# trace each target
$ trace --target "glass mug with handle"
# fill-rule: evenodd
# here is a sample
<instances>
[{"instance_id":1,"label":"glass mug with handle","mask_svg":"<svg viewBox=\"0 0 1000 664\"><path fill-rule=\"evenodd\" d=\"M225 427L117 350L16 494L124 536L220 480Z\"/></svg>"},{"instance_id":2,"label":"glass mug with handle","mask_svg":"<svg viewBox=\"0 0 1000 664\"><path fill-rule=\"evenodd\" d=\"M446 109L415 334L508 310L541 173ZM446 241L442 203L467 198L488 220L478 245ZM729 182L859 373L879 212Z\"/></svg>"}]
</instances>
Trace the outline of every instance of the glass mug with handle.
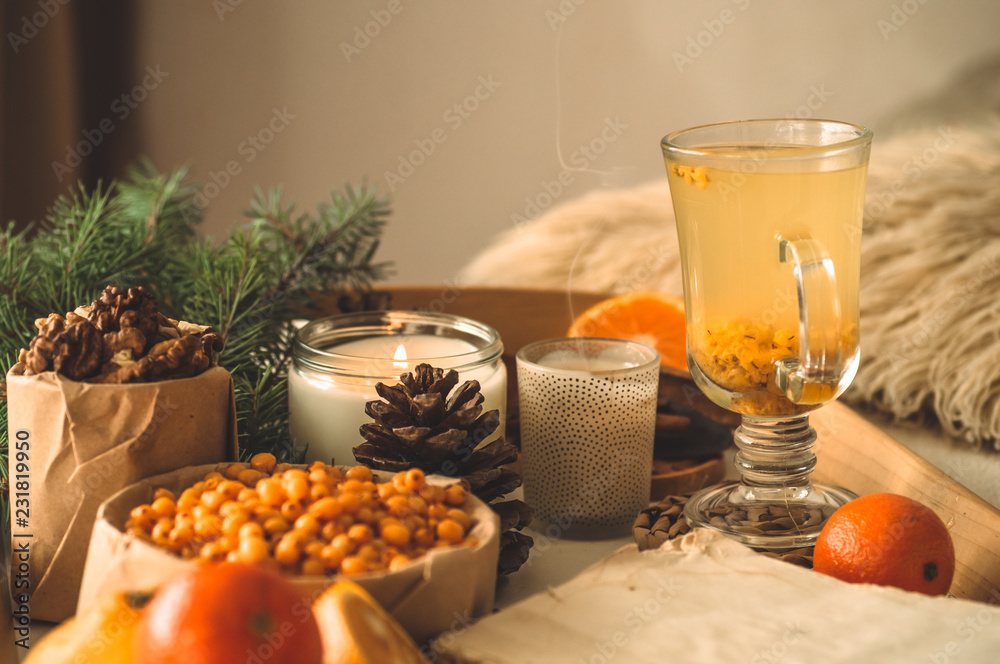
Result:
<instances>
[{"instance_id":1,"label":"glass mug with handle","mask_svg":"<svg viewBox=\"0 0 1000 664\"><path fill-rule=\"evenodd\" d=\"M754 547L789 548L812 545L828 515L855 495L845 489L814 483L809 476L817 461L811 449L816 437L807 413L838 397L851 383L859 364L859 304L860 250L865 182L872 134L867 128L847 123L821 120L776 119L721 123L672 132L661 141L676 218L684 285L688 365L695 383L712 401L743 416L736 434L736 464L742 479L699 492L686 504L685 517L694 525L711 527Z\"/></svg>"}]
</instances>

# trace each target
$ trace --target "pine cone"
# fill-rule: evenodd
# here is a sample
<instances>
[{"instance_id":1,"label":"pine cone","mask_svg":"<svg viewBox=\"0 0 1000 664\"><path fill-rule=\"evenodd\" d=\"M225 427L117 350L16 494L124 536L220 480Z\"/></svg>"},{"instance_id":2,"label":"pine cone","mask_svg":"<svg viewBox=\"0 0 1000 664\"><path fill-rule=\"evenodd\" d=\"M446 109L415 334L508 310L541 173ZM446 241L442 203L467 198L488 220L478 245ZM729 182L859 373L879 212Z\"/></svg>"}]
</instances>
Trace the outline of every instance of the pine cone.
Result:
<instances>
[{"instance_id":1,"label":"pine cone","mask_svg":"<svg viewBox=\"0 0 1000 664\"><path fill-rule=\"evenodd\" d=\"M364 411L375 421L361 426L360 433L366 441L353 449L357 461L374 469L396 472L413 468L463 479L477 497L488 503L520 486L522 478L516 471L502 467L517 460L518 449L500 437L484 445L479 445L494 433L499 425L499 410L483 411L483 398L478 381L473 380L458 384L459 376L455 370L443 370L422 363L411 373L403 374L395 387L379 383L375 390L384 401L369 401ZM530 522L531 509L522 501L507 501L491 505L501 516L501 530L505 536L512 527L519 530ZM502 537L502 543L512 545L511 551L502 550L499 574L506 574L516 570L526 560L532 538L518 533L518 538Z\"/></svg>"}]
</instances>

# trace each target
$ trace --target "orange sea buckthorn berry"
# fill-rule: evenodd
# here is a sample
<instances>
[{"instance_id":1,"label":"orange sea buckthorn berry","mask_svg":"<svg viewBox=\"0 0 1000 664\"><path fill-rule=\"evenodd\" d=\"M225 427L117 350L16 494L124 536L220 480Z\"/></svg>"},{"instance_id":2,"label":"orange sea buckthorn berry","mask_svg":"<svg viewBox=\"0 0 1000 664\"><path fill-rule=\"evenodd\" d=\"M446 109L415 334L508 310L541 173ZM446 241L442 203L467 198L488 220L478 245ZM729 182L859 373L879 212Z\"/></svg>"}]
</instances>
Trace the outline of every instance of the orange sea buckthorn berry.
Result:
<instances>
[{"instance_id":1,"label":"orange sea buckthorn berry","mask_svg":"<svg viewBox=\"0 0 1000 664\"><path fill-rule=\"evenodd\" d=\"M236 479L246 487L255 487L257 482L266 477L269 477L266 474L251 468L241 471Z\"/></svg>"},{"instance_id":2,"label":"orange sea buckthorn berry","mask_svg":"<svg viewBox=\"0 0 1000 664\"><path fill-rule=\"evenodd\" d=\"M354 575L367 573L369 571L367 561L357 556L348 556L343 559L340 567L341 573L345 575Z\"/></svg>"},{"instance_id":3,"label":"orange sea buckthorn berry","mask_svg":"<svg viewBox=\"0 0 1000 664\"><path fill-rule=\"evenodd\" d=\"M156 516L162 518L164 517L168 518L174 516L176 508L173 498L162 496L153 501L151 507Z\"/></svg>"},{"instance_id":4,"label":"orange sea buckthorn berry","mask_svg":"<svg viewBox=\"0 0 1000 664\"><path fill-rule=\"evenodd\" d=\"M262 525L265 535L275 536L283 534L290 530L291 526L287 520L280 516L276 516L267 519Z\"/></svg>"},{"instance_id":5,"label":"orange sea buckthorn berry","mask_svg":"<svg viewBox=\"0 0 1000 664\"><path fill-rule=\"evenodd\" d=\"M391 481L392 484L397 493L404 494L408 494L410 491L407 485L405 472L400 472L392 476Z\"/></svg>"},{"instance_id":6,"label":"orange sea buckthorn berry","mask_svg":"<svg viewBox=\"0 0 1000 664\"><path fill-rule=\"evenodd\" d=\"M413 540L415 544L420 547L427 548L433 547L435 540L434 533L427 527L416 529L413 534Z\"/></svg>"},{"instance_id":7,"label":"orange sea buckthorn berry","mask_svg":"<svg viewBox=\"0 0 1000 664\"><path fill-rule=\"evenodd\" d=\"M353 541L360 544L365 544L371 542L374 538L374 533L372 529L368 524L359 524L352 525L347 533L349 538Z\"/></svg>"},{"instance_id":8,"label":"orange sea buckthorn berry","mask_svg":"<svg viewBox=\"0 0 1000 664\"><path fill-rule=\"evenodd\" d=\"M346 492L340 494L337 499L341 507L342 513L354 514L359 509L361 502L361 497L356 493Z\"/></svg>"},{"instance_id":9,"label":"orange sea buckthorn berry","mask_svg":"<svg viewBox=\"0 0 1000 664\"><path fill-rule=\"evenodd\" d=\"M290 533L285 533L277 543L274 550L274 558L280 565L291 566L297 564L300 558L300 541Z\"/></svg>"},{"instance_id":10,"label":"orange sea buckthorn berry","mask_svg":"<svg viewBox=\"0 0 1000 664\"><path fill-rule=\"evenodd\" d=\"M216 538L222 534L222 522L217 515L209 515L200 519L196 519L194 526L195 533L200 538L207 540Z\"/></svg>"},{"instance_id":11,"label":"orange sea buckthorn berry","mask_svg":"<svg viewBox=\"0 0 1000 664\"><path fill-rule=\"evenodd\" d=\"M345 473L346 480L357 480L361 482L371 481L373 478L373 474L370 468L362 465L354 466L347 469Z\"/></svg>"},{"instance_id":12,"label":"orange sea buckthorn berry","mask_svg":"<svg viewBox=\"0 0 1000 664\"><path fill-rule=\"evenodd\" d=\"M386 501L397 493L395 488L391 482L387 482L376 485L376 489L379 499L384 502Z\"/></svg>"},{"instance_id":13,"label":"orange sea buckthorn berry","mask_svg":"<svg viewBox=\"0 0 1000 664\"><path fill-rule=\"evenodd\" d=\"M276 478L261 479L256 485L256 489L261 499L264 503L273 507L279 507L287 499L287 495L283 486L280 480Z\"/></svg>"},{"instance_id":14,"label":"orange sea buckthorn berry","mask_svg":"<svg viewBox=\"0 0 1000 664\"><path fill-rule=\"evenodd\" d=\"M428 505L426 501L418 495L413 495L408 498L408 504L411 511L416 514L423 515L427 513Z\"/></svg>"},{"instance_id":15,"label":"orange sea buckthorn berry","mask_svg":"<svg viewBox=\"0 0 1000 664\"><path fill-rule=\"evenodd\" d=\"M410 531L401 523L397 520L390 520L386 519L382 524L380 528L380 536L390 545L402 548L409 545L411 537Z\"/></svg>"},{"instance_id":16,"label":"orange sea buckthorn berry","mask_svg":"<svg viewBox=\"0 0 1000 664\"><path fill-rule=\"evenodd\" d=\"M465 530L460 523L449 518L442 521L438 524L436 530L439 540L452 544L456 544L462 541L465 536Z\"/></svg>"},{"instance_id":17,"label":"orange sea buckthorn berry","mask_svg":"<svg viewBox=\"0 0 1000 664\"><path fill-rule=\"evenodd\" d=\"M346 533L342 533L335 536L331 541L330 546L337 550L341 554L341 558L351 554L356 550L357 546Z\"/></svg>"},{"instance_id":18,"label":"orange sea buckthorn berry","mask_svg":"<svg viewBox=\"0 0 1000 664\"><path fill-rule=\"evenodd\" d=\"M325 567L322 561L318 558L309 557L302 561L299 568L299 574L306 576L320 576L325 574Z\"/></svg>"},{"instance_id":19,"label":"orange sea buckthorn berry","mask_svg":"<svg viewBox=\"0 0 1000 664\"><path fill-rule=\"evenodd\" d=\"M465 531L468 531L471 526L471 519L467 513L460 509L456 508L448 509L447 518L456 521L462 526Z\"/></svg>"},{"instance_id":20,"label":"orange sea buckthorn berry","mask_svg":"<svg viewBox=\"0 0 1000 664\"><path fill-rule=\"evenodd\" d=\"M307 477L303 474L296 474L289 476L287 474L283 482L283 486L289 499L293 501L305 501L310 495L310 485ZM296 471L289 471L290 474Z\"/></svg>"},{"instance_id":21,"label":"orange sea buckthorn berry","mask_svg":"<svg viewBox=\"0 0 1000 664\"><path fill-rule=\"evenodd\" d=\"M381 556L379 550L371 544L364 544L358 548L356 556L366 561L370 567L375 563L379 561Z\"/></svg>"},{"instance_id":22,"label":"orange sea buckthorn berry","mask_svg":"<svg viewBox=\"0 0 1000 664\"><path fill-rule=\"evenodd\" d=\"M260 523L251 521L243 524L238 531L237 536L240 540L254 538L263 539L264 531Z\"/></svg>"},{"instance_id":23,"label":"orange sea buckthorn berry","mask_svg":"<svg viewBox=\"0 0 1000 664\"><path fill-rule=\"evenodd\" d=\"M409 563L411 560L404 555L396 555L389 561L388 568L391 572L397 571Z\"/></svg>"},{"instance_id":24,"label":"orange sea buckthorn berry","mask_svg":"<svg viewBox=\"0 0 1000 664\"><path fill-rule=\"evenodd\" d=\"M374 523L374 513L372 509L368 507L360 507L356 513L355 517L358 522L365 523Z\"/></svg>"},{"instance_id":25,"label":"orange sea buckthorn berry","mask_svg":"<svg viewBox=\"0 0 1000 664\"><path fill-rule=\"evenodd\" d=\"M215 490L208 490L202 493L200 500L203 505L213 512L218 510L222 503L227 500L224 495Z\"/></svg>"},{"instance_id":26,"label":"orange sea buckthorn berry","mask_svg":"<svg viewBox=\"0 0 1000 664\"><path fill-rule=\"evenodd\" d=\"M270 453L263 452L254 455L250 460L250 467L253 469L263 473L270 473L274 471L277 464L276 457Z\"/></svg>"},{"instance_id":27,"label":"orange sea buckthorn berry","mask_svg":"<svg viewBox=\"0 0 1000 664\"><path fill-rule=\"evenodd\" d=\"M337 516L341 513L341 506L337 499L332 497L323 497L309 505L307 512L317 519L324 520L330 520Z\"/></svg>"},{"instance_id":28,"label":"orange sea buckthorn berry","mask_svg":"<svg viewBox=\"0 0 1000 664\"><path fill-rule=\"evenodd\" d=\"M310 465L307 471L309 481L314 484L325 484L330 481L325 465L315 463Z\"/></svg>"},{"instance_id":29,"label":"orange sea buckthorn berry","mask_svg":"<svg viewBox=\"0 0 1000 664\"><path fill-rule=\"evenodd\" d=\"M207 542L201 549L198 556L203 560L210 562L222 562L226 557L228 552L224 551L216 542Z\"/></svg>"},{"instance_id":30,"label":"orange sea buckthorn berry","mask_svg":"<svg viewBox=\"0 0 1000 664\"><path fill-rule=\"evenodd\" d=\"M319 533L321 526L317 519L313 516L309 514L303 514L294 521L294 530L313 536Z\"/></svg>"},{"instance_id":31,"label":"orange sea buckthorn berry","mask_svg":"<svg viewBox=\"0 0 1000 664\"><path fill-rule=\"evenodd\" d=\"M270 552L267 544L261 537L248 537L246 538L241 538L236 552L239 559L245 562L258 563L268 560L270 556Z\"/></svg>"},{"instance_id":32,"label":"orange sea buckthorn berry","mask_svg":"<svg viewBox=\"0 0 1000 664\"><path fill-rule=\"evenodd\" d=\"M250 509L252 503L260 502L259 495L254 488L244 487L237 496L236 500Z\"/></svg>"},{"instance_id":33,"label":"orange sea buckthorn berry","mask_svg":"<svg viewBox=\"0 0 1000 664\"><path fill-rule=\"evenodd\" d=\"M221 527L224 535L232 537L237 537L239 532L243 526L247 524L249 518L246 513L235 513L223 519Z\"/></svg>"},{"instance_id":34,"label":"orange sea buckthorn berry","mask_svg":"<svg viewBox=\"0 0 1000 664\"><path fill-rule=\"evenodd\" d=\"M165 497L170 499L172 501L176 501L176 495L170 490L162 487L155 489L153 496L153 500Z\"/></svg>"},{"instance_id":35,"label":"orange sea buckthorn berry","mask_svg":"<svg viewBox=\"0 0 1000 664\"><path fill-rule=\"evenodd\" d=\"M141 505L131 510L130 515L132 522L139 527L150 531L157 521L158 516L150 505Z\"/></svg>"},{"instance_id":36,"label":"orange sea buckthorn berry","mask_svg":"<svg viewBox=\"0 0 1000 664\"><path fill-rule=\"evenodd\" d=\"M437 485L425 484L419 491L418 494L422 498L429 503L441 503L445 501L445 487Z\"/></svg>"},{"instance_id":37,"label":"orange sea buckthorn berry","mask_svg":"<svg viewBox=\"0 0 1000 664\"><path fill-rule=\"evenodd\" d=\"M199 493L195 492L191 487L183 491L176 502L178 509L188 510L193 508L200 500Z\"/></svg>"},{"instance_id":38,"label":"orange sea buckthorn berry","mask_svg":"<svg viewBox=\"0 0 1000 664\"><path fill-rule=\"evenodd\" d=\"M228 479L232 480L236 480L240 472L247 468L244 464L238 463L233 463L226 467L224 472L224 476Z\"/></svg>"},{"instance_id":39,"label":"orange sea buckthorn berry","mask_svg":"<svg viewBox=\"0 0 1000 664\"><path fill-rule=\"evenodd\" d=\"M344 492L358 494L360 499L360 496L364 486L362 481L354 479L348 478L341 485L341 491Z\"/></svg>"},{"instance_id":40,"label":"orange sea buckthorn berry","mask_svg":"<svg viewBox=\"0 0 1000 664\"><path fill-rule=\"evenodd\" d=\"M342 532L340 524L333 521L330 521L323 524L321 528L320 535L324 541L329 542L336 536Z\"/></svg>"},{"instance_id":41,"label":"orange sea buckthorn berry","mask_svg":"<svg viewBox=\"0 0 1000 664\"><path fill-rule=\"evenodd\" d=\"M467 497L467 493L464 487L460 484L452 484L445 489L445 493L444 502L452 506L460 506L464 504Z\"/></svg>"},{"instance_id":42,"label":"orange sea buckthorn berry","mask_svg":"<svg viewBox=\"0 0 1000 664\"><path fill-rule=\"evenodd\" d=\"M303 502L297 499L289 499L280 506L280 513L288 521L293 522L303 514L306 508Z\"/></svg>"},{"instance_id":43,"label":"orange sea buckthorn berry","mask_svg":"<svg viewBox=\"0 0 1000 664\"><path fill-rule=\"evenodd\" d=\"M280 474L292 468L292 464L285 462L281 463L277 463L272 471L272 475Z\"/></svg>"},{"instance_id":44,"label":"orange sea buckthorn berry","mask_svg":"<svg viewBox=\"0 0 1000 664\"><path fill-rule=\"evenodd\" d=\"M405 472L405 477L404 479L406 487L413 492L417 492L424 486L426 479L424 471L418 468L411 468Z\"/></svg>"},{"instance_id":45,"label":"orange sea buckthorn berry","mask_svg":"<svg viewBox=\"0 0 1000 664\"><path fill-rule=\"evenodd\" d=\"M411 514L412 510L410 506L409 496L397 494L390 497L386 502L389 514L398 517L405 517Z\"/></svg>"},{"instance_id":46,"label":"orange sea buckthorn berry","mask_svg":"<svg viewBox=\"0 0 1000 664\"><path fill-rule=\"evenodd\" d=\"M228 500L235 500L241 491L247 487L240 482L234 479L231 480L226 480L220 483L216 490L219 494L223 495Z\"/></svg>"},{"instance_id":47,"label":"orange sea buckthorn berry","mask_svg":"<svg viewBox=\"0 0 1000 664\"><path fill-rule=\"evenodd\" d=\"M332 492L328 484L324 483L315 483L310 486L309 500L313 501L317 501L323 498L330 496Z\"/></svg>"},{"instance_id":48,"label":"orange sea buckthorn berry","mask_svg":"<svg viewBox=\"0 0 1000 664\"><path fill-rule=\"evenodd\" d=\"M220 505L218 512L219 516L225 518L237 514L243 514L247 516L248 512L245 507L235 500L229 500Z\"/></svg>"},{"instance_id":49,"label":"orange sea buckthorn berry","mask_svg":"<svg viewBox=\"0 0 1000 664\"><path fill-rule=\"evenodd\" d=\"M342 551L331 545L325 545L320 554L320 558L327 569L335 570L339 568L344 559L345 555Z\"/></svg>"}]
</instances>

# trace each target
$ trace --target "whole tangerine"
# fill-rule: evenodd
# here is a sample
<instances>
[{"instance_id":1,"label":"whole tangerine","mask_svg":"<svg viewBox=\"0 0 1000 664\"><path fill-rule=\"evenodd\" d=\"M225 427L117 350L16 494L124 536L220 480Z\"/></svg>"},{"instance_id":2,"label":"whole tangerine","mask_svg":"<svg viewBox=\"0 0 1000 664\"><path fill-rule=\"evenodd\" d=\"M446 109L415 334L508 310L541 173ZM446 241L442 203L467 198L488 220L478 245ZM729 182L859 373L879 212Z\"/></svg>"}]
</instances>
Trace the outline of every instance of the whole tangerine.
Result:
<instances>
[{"instance_id":1,"label":"whole tangerine","mask_svg":"<svg viewBox=\"0 0 1000 664\"><path fill-rule=\"evenodd\" d=\"M272 664L321 664L323 654L320 633L308 599L288 580L275 571L260 565L238 562L225 562L216 564L199 564L160 587L144 612L136 633L135 656L137 664L244 664L257 661Z\"/></svg>"},{"instance_id":2,"label":"whole tangerine","mask_svg":"<svg viewBox=\"0 0 1000 664\"><path fill-rule=\"evenodd\" d=\"M916 500L893 493L878 493L860 497L845 504L831 515L818 537L814 553L813 568L817 571L848 582L890 586L931 595L945 595L949 590L955 570L954 546L947 527L931 509Z\"/></svg>"}]
</instances>

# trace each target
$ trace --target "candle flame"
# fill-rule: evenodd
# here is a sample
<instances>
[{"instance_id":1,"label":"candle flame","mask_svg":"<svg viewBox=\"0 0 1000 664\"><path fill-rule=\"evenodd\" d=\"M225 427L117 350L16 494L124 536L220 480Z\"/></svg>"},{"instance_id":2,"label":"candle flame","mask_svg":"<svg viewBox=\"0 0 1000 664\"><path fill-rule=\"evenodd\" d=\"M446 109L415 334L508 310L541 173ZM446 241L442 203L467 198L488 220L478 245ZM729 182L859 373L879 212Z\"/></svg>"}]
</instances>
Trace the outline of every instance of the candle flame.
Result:
<instances>
[{"instance_id":1,"label":"candle flame","mask_svg":"<svg viewBox=\"0 0 1000 664\"><path fill-rule=\"evenodd\" d=\"M401 342L395 352L393 359L393 367L397 370L405 370L408 368L407 359L407 354L405 348Z\"/></svg>"}]
</instances>

